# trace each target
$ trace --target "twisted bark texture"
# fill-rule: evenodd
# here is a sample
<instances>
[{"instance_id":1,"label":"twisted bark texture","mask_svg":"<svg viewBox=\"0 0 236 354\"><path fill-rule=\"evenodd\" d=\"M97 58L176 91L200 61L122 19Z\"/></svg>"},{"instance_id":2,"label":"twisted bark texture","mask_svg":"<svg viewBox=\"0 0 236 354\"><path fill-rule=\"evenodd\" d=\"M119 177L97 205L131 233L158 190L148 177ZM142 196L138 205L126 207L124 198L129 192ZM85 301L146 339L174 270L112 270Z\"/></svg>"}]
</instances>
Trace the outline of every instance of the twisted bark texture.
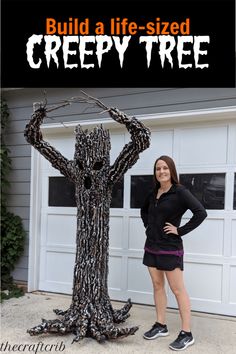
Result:
<instances>
[{"instance_id":1,"label":"twisted bark texture","mask_svg":"<svg viewBox=\"0 0 236 354\"><path fill-rule=\"evenodd\" d=\"M29 122L26 126L24 134L27 141L36 149L63 175L75 183L77 212L76 256L74 270L72 302L69 308L65 311L57 309L53 311L60 317L52 320L42 319L42 323L26 331L31 335L35 335L48 332L56 332L63 334L70 332L75 334L74 341L78 341L87 336L93 337L99 342L109 339L124 337L134 334L137 330L137 326L129 328L120 328L115 324L123 322L129 317L129 311L132 305L130 298L122 309L116 310L112 307L108 292L108 284L109 214L112 190L113 186L138 159L140 153L150 146L150 130L134 117L129 117L115 108L108 108L100 101L88 96L91 102L106 110L115 121L126 126L131 136L131 141L125 145L114 164L110 167L110 142L109 131L100 126L96 127L92 132L85 131L78 125L75 130L76 138L74 160L69 160L47 142L43 138L40 127L47 113L46 106L41 105L34 112Z\"/></svg>"}]
</instances>

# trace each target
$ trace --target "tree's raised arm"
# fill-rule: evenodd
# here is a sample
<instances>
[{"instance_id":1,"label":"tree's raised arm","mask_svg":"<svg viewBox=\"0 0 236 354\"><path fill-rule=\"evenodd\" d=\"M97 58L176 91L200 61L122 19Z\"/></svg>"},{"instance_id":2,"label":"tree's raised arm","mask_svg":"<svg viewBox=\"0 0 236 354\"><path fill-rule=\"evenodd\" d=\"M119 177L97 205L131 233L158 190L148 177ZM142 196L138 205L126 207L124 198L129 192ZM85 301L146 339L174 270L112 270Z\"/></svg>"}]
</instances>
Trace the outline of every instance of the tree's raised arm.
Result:
<instances>
[{"instance_id":1,"label":"tree's raised arm","mask_svg":"<svg viewBox=\"0 0 236 354\"><path fill-rule=\"evenodd\" d=\"M73 162L64 157L63 155L47 142L43 140L42 133L40 127L43 121L46 116L47 111L45 105L41 104L38 104L38 108L34 111L29 122L26 126L24 131L24 135L28 143L32 145L36 149L50 162L52 166L60 171L62 175L68 178L75 183L75 175L74 171Z\"/></svg>"},{"instance_id":2,"label":"tree's raised arm","mask_svg":"<svg viewBox=\"0 0 236 354\"><path fill-rule=\"evenodd\" d=\"M111 183L116 183L125 173L125 172L135 164L139 158L139 154L150 146L150 130L141 122L134 117L130 117L116 108L110 108L108 111L111 117L120 124L124 124L129 132L131 136L131 141L127 144L126 144L114 163L110 170L110 179Z\"/></svg>"}]
</instances>

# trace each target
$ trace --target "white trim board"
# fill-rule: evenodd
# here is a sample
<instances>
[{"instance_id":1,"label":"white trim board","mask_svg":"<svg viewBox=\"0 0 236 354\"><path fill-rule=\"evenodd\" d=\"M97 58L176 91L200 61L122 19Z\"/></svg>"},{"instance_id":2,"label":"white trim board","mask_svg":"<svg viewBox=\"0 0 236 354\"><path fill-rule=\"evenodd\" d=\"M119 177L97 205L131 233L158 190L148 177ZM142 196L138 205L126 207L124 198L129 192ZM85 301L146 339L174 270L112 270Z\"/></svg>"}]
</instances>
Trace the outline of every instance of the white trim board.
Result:
<instances>
[{"instance_id":1,"label":"white trim board","mask_svg":"<svg viewBox=\"0 0 236 354\"><path fill-rule=\"evenodd\" d=\"M143 121L147 124L154 125L152 124L158 125L165 124L188 123L208 121L231 120L236 120L236 106L232 106L230 107L222 107L207 109L192 110L172 112L149 114L135 115L136 118ZM113 120L112 118L108 117L105 118L101 116L101 119L86 120L82 120L69 122L57 123L43 124L41 127L42 131L46 133L63 133L73 131L76 125L80 124L81 126L92 127L101 124L105 125L108 128L120 128L120 125Z\"/></svg>"}]
</instances>

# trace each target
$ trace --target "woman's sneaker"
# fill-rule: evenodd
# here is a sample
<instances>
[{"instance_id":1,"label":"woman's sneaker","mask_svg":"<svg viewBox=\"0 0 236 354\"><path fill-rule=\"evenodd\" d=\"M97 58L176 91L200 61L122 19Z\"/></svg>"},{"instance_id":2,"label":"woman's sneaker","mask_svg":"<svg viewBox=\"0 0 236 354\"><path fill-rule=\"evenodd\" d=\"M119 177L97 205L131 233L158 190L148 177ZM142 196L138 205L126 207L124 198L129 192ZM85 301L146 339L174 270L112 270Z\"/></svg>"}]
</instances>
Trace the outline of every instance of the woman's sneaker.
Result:
<instances>
[{"instance_id":1,"label":"woman's sneaker","mask_svg":"<svg viewBox=\"0 0 236 354\"><path fill-rule=\"evenodd\" d=\"M169 345L169 348L176 351L180 351L185 349L189 346L193 344L194 344L194 339L191 332L189 332L181 331L178 336L176 340Z\"/></svg>"},{"instance_id":2,"label":"woman's sneaker","mask_svg":"<svg viewBox=\"0 0 236 354\"><path fill-rule=\"evenodd\" d=\"M152 339L157 339L155 338L167 336L169 335L169 333L166 325L163 325L157 322L156 322L149 331L145 332L143 336L144 338L149 340Z\"/></svg>"}]
</instances>

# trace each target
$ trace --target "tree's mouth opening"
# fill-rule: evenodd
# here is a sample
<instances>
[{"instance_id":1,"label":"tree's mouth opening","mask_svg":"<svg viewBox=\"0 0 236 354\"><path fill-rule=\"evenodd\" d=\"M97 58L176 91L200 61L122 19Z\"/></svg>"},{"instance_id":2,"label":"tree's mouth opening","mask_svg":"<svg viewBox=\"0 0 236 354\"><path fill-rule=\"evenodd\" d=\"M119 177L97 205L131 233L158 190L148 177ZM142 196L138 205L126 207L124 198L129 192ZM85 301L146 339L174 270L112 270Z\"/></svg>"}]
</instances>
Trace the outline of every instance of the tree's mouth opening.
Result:
<instances>
[{"instance_id":1,"label":"tree's mouth opening","mask_svg":"<svg viewBox=\"0 0 236 354\"><path fill-rule=\"evenodd\" d=\"M86 189L90 189L92 184L91 179L89 176L86 176L84 181L84 185Z\"/></svg>"}]
</instances>

